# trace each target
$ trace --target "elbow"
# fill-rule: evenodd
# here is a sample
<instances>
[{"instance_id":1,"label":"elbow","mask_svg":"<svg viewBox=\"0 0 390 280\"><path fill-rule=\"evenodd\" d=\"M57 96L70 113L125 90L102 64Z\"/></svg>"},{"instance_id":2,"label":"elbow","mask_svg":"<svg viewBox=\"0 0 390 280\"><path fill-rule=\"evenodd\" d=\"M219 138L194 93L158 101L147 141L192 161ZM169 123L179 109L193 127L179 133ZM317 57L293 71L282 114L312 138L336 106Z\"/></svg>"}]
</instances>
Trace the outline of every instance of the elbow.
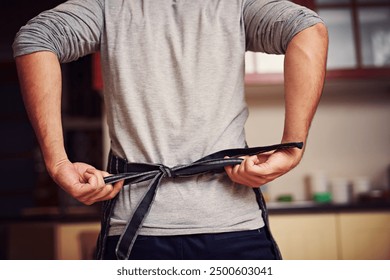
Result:
<instances>
[{"instance_id":1,"label":"elbow","mask_svg":"<svg viewBox=\"0 0 390 280\"><path fill-rule=\"evenodd\" d=\"M293 52L292 50L299 51L310 59L319 60L326 60L328 49L328 31L326 26L322 23L317 23L312 26L305 29L294 36L288 45L287 49L286 54Z\"/></svg>"},{"instance_id":2,"label":"elbow","mask_svg":"<svg viewBox=\"0 0 390 280\"><path fill-rule=\"evenodd\" d=\"M322 41L328 45L328 41L329 39L328 34L328 30L325 24L323 23L318 23L313 26L312 25L311 31L313 34L317 39Z\"/></svg>"},{"instance_id":3,"label":"elbow","mask_svg":"<svg viewBox=\"0 0 390 280\"><path fill-rule=\"evenodd\" d=\"M324 61L326 63L328 51L329 40L328 31L326 25L322 23L317 23L308 30L309 34L308 33L308 37L311 37L313 41L311 45L309 45L314 51L311 52L313 56L314 59L320 59L320 61Z\"/></svg>"}]
</instances>

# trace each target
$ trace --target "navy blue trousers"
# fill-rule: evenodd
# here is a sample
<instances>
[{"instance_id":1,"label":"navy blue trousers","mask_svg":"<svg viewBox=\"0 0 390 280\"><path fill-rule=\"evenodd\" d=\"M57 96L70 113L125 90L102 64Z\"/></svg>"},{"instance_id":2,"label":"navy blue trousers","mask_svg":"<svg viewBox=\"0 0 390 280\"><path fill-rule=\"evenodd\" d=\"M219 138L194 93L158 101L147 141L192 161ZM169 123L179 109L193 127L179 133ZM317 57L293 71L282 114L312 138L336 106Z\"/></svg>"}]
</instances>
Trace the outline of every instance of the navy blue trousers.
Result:
<instances>
[{"instance_id":1,"label":"navy blue trousers","mask_svg":"<svg viewBox=\"0 0 390 280\"><path fill-rule=\"evenodd\" d=\"M272 243L266 229L262 229L244 231L210 234L177 235L175 236L145 236L141 235L137 237L129 258L135 260L262 260L277 259ZM115 249L120 236L109 236L107 242L107 248L103 258L108 260L117 259L115 253Z\"/></svg>"}]
</instances>

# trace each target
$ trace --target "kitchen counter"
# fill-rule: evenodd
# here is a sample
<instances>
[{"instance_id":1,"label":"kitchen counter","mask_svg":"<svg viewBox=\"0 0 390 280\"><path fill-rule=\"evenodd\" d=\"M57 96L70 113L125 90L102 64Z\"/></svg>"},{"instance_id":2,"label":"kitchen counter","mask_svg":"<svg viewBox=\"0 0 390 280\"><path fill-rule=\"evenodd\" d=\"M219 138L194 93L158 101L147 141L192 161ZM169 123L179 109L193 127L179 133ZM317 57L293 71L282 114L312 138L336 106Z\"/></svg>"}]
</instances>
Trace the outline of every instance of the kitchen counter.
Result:
<instances>
[{"instance_id":1,"label":"kitchen counter","mask_svg":"<svg viewBox=\"0 0 390 280\"><path fill-rule=\"evenodd\" d=\"M56 207L40 207L28 208L24 209L17 215L8 215L4 213L0 215L0 222L4 224L9 223L37 222L55 222L61 223L94 222L100 220L100 212L99 207L95 206L83 206L79 207L72 207L63 209Z\"/></svg>"},{"instance_id":2,"label":"kitchen counter","mask_svg":"<svg viewBox=\"0 0 390 280\"><path fill-rule=\"evenodd\" d=\"M311 201L298 201L296 202L268 202L267 205L270 214L296 214L303 213L301 214L322 213L329 213L352 212L365 212L386 211L390 211L390 202L386 201L370 202L353 203L343 204L323 203L319 203Z\"/></svg>"},{"instance_id":3,"label":"kitchen counter","mask_svg":"<svg viewBox=\"0 0 390 280\"><path fill-rule=\"evenodd\" d=\"M64 223L91 222L100 221L100 212L99 207L95 206L90 207L77 207L67 208L66 210L55 207L44 207L30 208L22 210L19 215L15 215L11 216L4 213L0 216L0 223L5 224L9 223L30 222L53 222ZM305 214L328 213L353 212L361 212L390 211L390 202L372 202L345 204L319 203L308 201L298 201L294 202L268 202L267 206L270 214Z\"/></svg>"},{"instance_id":4,"label":"kitchen counter","mask_svg":"<svg viewBox=\"0 0 390 280\"><path fill-rule=\"evenodd\" d=\"M283 254L286 259L379 259L388 259L388 246L390 207L390 202L377 202L349 204L324 204L306 201L302 202L268 202L268 206L273 233L277 238L279 244L283 250ZM9 249L5 251L0 250L0 258L7 259L76 259L89 258L91 246L87 246L86 252L80 250L81 240L90 240L85 244L95 244L96 237L100 229L99 217L100 213L98 206L83 206L63 209L52 207L29 208L25 209L15 216L11 216L4 212L0 216L0 247ZM369 256L365 249L367 244L372 244L372 238L379 242L376 250ZM351 234L349 232L368 232L368 234L363 235ZM363 249L356 251L356 244L362 244ZM367 241L361 238L366 236L375 236ZM296 250L296 244L306 250ZM336 240L343 240L341 246ZM29 238L25 239L27 231ZM311 245L316 243L319 247ZM360 227L364 226L364 231ZM352 241L351 236L355 237ZM384 247L387 251L383 252Z\"/></svg>"}]
</instances>

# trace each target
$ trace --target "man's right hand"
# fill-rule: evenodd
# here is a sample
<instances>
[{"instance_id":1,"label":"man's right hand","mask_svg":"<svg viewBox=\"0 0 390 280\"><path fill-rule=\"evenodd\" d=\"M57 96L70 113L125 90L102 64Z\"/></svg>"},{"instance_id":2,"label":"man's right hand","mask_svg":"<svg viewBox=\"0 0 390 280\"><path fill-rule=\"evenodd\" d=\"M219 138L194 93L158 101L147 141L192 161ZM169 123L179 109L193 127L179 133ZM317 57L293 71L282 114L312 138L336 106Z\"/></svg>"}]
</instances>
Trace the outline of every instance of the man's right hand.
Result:
<instances>
[{"instance_id":1,"label":"man's right hand","mask_svg":"<svg viewBox=\"0 0 390 280\"><path fill-rule=\"evenodd\" d=\"M113 185L105 185L103 177L109 175L107 172L98 170L92 166L84 163L73 163L69 161L65 150L63 138L63 130L61 114L61 100L62 78L60 63L56 54L50 51L39 51L26 55L22 55L15 58L16 62L22 94L26 109L34 129L49 173L55 182L68 193L75 198L86 205L90 205L96 202L110 199L116 196L123 186L123 182L119 182Z\"/></svg>"},{"instance_id":2,"label":"man's right hand","mask_svg":"<svg viewBox=\"0 0 390 280\"><path fill-rule=\"evenodd\" d=\"M104 171L99 170L88 164L79 162L73 163L68 160L64 160L63 162L57 163L55 167L51 169L49 173L55 182L69 194L79 201L87 205L90 205L96 202L112 199L116 196L123 186L124 181L121 181L114 184L110 184L106 185L103 178L111 174Z\"/></svg>"}]
</instances>

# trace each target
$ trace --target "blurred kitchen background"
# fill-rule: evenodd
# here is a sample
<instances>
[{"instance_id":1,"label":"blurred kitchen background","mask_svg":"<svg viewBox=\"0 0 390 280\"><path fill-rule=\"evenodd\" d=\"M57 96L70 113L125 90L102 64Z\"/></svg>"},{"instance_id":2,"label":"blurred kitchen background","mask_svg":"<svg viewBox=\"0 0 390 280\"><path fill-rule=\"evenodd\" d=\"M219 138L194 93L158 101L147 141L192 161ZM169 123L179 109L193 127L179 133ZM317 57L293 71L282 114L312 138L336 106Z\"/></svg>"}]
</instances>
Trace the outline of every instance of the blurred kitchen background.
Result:
<instances>
[{"instance_id":1,"label":"blurred kitchen background","mask_svg":"<svg viewBox=\"0 0 390 280\"><path fill-rule=\"evenodd\" d=\"M271 227L286 259L390 259L390 13L390 0L301 0L296 2L316 10L327 23L330 35L330 44L327 77L322 99L313 122L304 157L300 165L284 176L262 187L269 205ZM92 255L99 226L99 205L84 206L72 199L56 186L47 174L21 99L11 46L14 37L19 28L35 15L64 1L54 0L29 1L15 0L2 3L0 22L0 89L1 96L0 115L1 136L0 141L0 259L89 259ZM64 135L69 157L75 161L85 161L104 169L106 155L109 148L100 93L102 84L99 69L99 56L93 55L63 66L64 79L63 92ZM283 92L283 56L246 53L246 89L250 115L246 128L249 146L257 146L278 143L282 136L284 115Z\"/></svg>"}]
</instances>

